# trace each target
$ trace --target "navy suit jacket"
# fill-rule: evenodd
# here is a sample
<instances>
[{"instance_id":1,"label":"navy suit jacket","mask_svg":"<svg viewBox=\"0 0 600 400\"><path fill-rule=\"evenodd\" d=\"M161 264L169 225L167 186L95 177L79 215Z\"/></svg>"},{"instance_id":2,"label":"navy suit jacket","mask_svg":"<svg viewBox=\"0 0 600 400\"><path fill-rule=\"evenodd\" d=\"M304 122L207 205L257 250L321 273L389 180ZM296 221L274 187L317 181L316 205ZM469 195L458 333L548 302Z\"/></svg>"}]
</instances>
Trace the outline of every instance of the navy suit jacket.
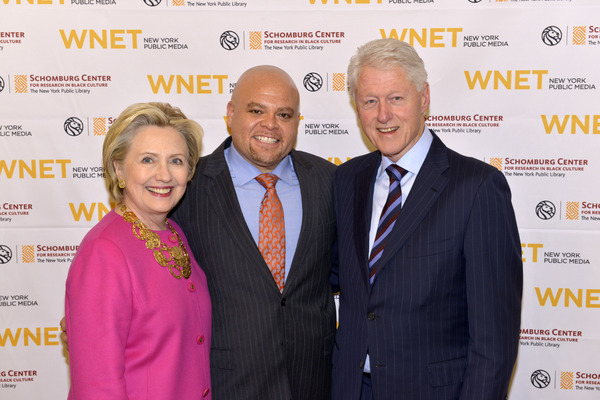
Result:
<instances>
[{"instance_id":1,"label":"navy suit jacket","mask_svg":"<svg viewBox=\"0 0 600 400\"><path fill-rule=\"evenodd\" d=\"M332 181L335 165L308 153L292 150L291 155L301 191L303 214L300 234L292 264L283 293L280 292L250 233L240 207L224 155L224 149L232 143L229 137L215 152L199 160L194 178L174 216L184 231L197 261L206 274L212 302L213 331L210 357L213 400L329 400L331 396L331 353L335 332L335 308L332 291L328 281L333 261L332 247L335 239L335 219L332 194Z\"/></svg>"},{"instance_id":2,"label":"navy suit jacket","mask_svg":"<svg viewBox=\"0 0 600 400\"><path fill-rule=\"evenodd\" d=\"M339 323L333 353L333 398L340 400L359 399L364 359L369 351L373 390L375 400L418 399L465 399L480 400L505 398L517 353L520 322L522 286L522 264L521 247L508 185L502 173L489 165L449 150L434 133L433 142L387 243L379 269L371 286L368 277L368 243L375 176L381 160L381 153L375 152L352 159L338 168L334 180L334 193L338 228L340 300Z\"/></svg>"}]
</instances>

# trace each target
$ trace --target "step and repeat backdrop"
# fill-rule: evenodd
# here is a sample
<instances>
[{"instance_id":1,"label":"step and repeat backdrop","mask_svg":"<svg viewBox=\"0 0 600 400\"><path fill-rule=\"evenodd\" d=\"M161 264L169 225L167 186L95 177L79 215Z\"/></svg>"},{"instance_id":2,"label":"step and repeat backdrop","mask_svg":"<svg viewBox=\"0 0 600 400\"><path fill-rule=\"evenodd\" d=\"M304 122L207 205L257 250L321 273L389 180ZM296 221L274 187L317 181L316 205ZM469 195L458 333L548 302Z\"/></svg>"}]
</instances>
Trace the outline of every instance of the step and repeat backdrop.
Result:
<instances>
[{"instance_id":1,"label":"step and repeat backdrop","mask_svg":"<svg viewBox=\"0 0 600 400\"><path fill-rule=\"evenodd\" d=\"M600 2L593 0L250 0L239 1L129 0L0 0L0 399L65 399L69 388L68 356L60 339L59 322L64 313L64 288L67 271L83 235L111 209L103 182L101 146L108 127L128 104L145 101L166 101L178 106L204 127L203 155L212 152L228 134L225 123L226 105L239 74L253 65L274 64L288 71L300 89L302 118L296 146L338 164L372 149L359 130L346 87L346 66L358 46L372 39L390 37L411 43L425 60L431 86L431 105L428 123L449 147L487 162L502 171L510 182L522 241L524 284L520 348L509 399L598 399L600 395L600 129Z\"/></svg>"}]
</instances>

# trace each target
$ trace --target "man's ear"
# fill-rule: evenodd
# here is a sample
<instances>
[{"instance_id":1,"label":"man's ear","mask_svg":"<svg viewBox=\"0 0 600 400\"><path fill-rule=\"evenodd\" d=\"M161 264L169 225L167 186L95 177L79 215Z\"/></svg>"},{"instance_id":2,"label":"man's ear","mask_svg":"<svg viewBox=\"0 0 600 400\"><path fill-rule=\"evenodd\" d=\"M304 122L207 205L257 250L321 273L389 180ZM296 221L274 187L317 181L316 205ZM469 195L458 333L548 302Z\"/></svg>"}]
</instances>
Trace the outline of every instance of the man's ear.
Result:
<instances>
[{"instance_id":1,"label":"man's ear","mask_svg":"<svg viewBox=\"0 0 600 400\"><path fill-rule=\"evenodd\" d=\"M231 101L229 101L227 105L227 116L226 121L227 127L231 129L231 123L234 112L234 107Z\"/></svg>"},{"instance_id":2,"label":"man's ear","mask_svg":"<svg viewBox=\"0 0 600 400\"><path fill-rule=\"evenodd\" d=\"M430 102L430 89L429 85L426 81L421 92L421 100L422 104L421 109L422 114L425 114L429 108Z\"/></svg>"}]
</instances>

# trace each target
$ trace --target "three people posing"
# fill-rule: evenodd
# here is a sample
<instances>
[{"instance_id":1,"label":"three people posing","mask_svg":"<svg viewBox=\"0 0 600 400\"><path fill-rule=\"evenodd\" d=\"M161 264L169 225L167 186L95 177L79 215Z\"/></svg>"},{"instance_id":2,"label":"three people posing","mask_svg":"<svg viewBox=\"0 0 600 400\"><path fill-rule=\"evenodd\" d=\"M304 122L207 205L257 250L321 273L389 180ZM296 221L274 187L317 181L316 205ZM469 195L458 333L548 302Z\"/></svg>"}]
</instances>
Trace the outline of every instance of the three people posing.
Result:
<instances>
[{"instance_id":1,"label":"three people posing","mask_svg":"<svg viewBox=\"0 0 600 400\"><path fill-rule=\"evenodd\" d=\"M350 63L347 80L362 129L378 151L355 158L336 169L330 162L294 149L299 119L299 94L290 76L272 65L252 68L240 76L226 112L231 135L213 154L200 158L194 178L173 217L189 240L191 253L205 272L212 301L212 325L211 374L213 399L376 399L505 399L517 352L522 283L520 242L507 183L502 173L484 163L449 150L424 123L431 96L423 62L411 46L393 39L381 39L364 44ZM277 284L261 250L261 204L268 191L256 178L264 174L276 175L275 189L284 213L285 248L282 286ZM335 264L331 281L340 289L339 327L331 355L336 320L328 274ZM334 263L336 236L340 262Z\"/></svg>"}]
</instances>

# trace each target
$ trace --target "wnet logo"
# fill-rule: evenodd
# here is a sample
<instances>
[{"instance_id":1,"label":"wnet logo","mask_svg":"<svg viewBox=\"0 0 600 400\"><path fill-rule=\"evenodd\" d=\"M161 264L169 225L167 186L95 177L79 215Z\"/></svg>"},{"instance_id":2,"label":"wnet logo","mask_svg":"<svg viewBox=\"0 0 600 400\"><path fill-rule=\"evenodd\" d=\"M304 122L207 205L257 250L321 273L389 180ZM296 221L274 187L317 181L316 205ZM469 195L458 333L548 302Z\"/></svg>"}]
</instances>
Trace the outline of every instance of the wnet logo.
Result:
<instances>
[{"instance_id":1,"label":"wnet logo","mask_svg":"<svg viewBox=\"0 0 600 400\"><path fill-rule=\"evenodd\" d=\"M600 289L588 289L578 288L574 289L570 288L547 288L535 287L535 292L538 302L541 307L561 307L570 308L570 307L595 309L600 308L599 299Z\"/></svg>"},{"instance_id":2,"label":"wnet logo","mask_svg":"<svg viewBox=\"0 0 600 400\"><path fill-rule=\"evenodd\" d=\"M530 261L537 264L539 258L540 260L542 255L542 250L545 246L541 243L521 243L522 251L523 256L522 260L525 264L528 260L525 256L526 251L528 257L531 256ZM526 249L532 249L530 251Z\"/></svg>"},{"instance_id":3,"label":"wnet logo","mask_svg":"<svg viewBox=\"0 0 600 400\"><path fill-rule=\"evenodd\" d=\"M81 203L77 204L73 203L69 203L69 208L71 212L75 222L84 221L90 222L94 219L100 221L110 210L116 206L114 203L106 204L99 202L94 202L90 204Z\"/></svg>"},{"instance_id":4,"label":"wnet logo","mask_svg":"<svg viewBox=\"0 0 600 400\"><path fill-rule=\"evenodd\" d=\"M26 347L34 345L37 346L57 346L60 344L58 339L60 331L58 327L37 327L35 328L18 328L16 329L6 328L4 334L0 333L0 347L10 346L14 347L21 346L21 345Z\"/></svg>"},{"instance_id":5,"label":"wnet logo","mask_svg":"<svg viewBox=\"0 0 600 400\"><path fill-rule=\"evenodd\" d=\"M508 70L506 71L492 70L485 71L477 70L473 72L469 71L464 71L467 85L470 90L474 90L477 86L483 90L492 89L497 91L501 86L508 90L541 90L543 82L544 76L548 74L549 70Z\"/></svg>"},{"instance_id":6,"label":"wnet logo","mask_svg":"<svg viewBox=\"0 0 600 400\"><path fill-rule=\"evenodd\" d=\"M569 133L573 135L579 133L596 135L600 134L600 114L592 115L565 115L561 116L554 114L556 115L541 115L541 119L546 135L555 132L562 135L564 133Z\"/></svg>"},{"instance_id":7,"label":"wnet logo","mask_svg":"<svg viewBox=\"0 0 600 400\"><path fill-rule=\"evenodd\" d=\"M66 49L71 49L73 45L78 49L87 48L94 49L98 48L105 49L138 49L139 36L143 33L141 29L105 29L99 30L89 29L84 29L79 32L73 29L68 32L62 29L59 30L63 44Z\"/></svg>"},{"instance_id":8,"label":"wnet logo","mask_svg":"<svg viewBox=\"0 0 600 400\"><path fill-rule=\"evenodd\" d=\"M35 179L44 179L67 178L67 167L71 162L71 160L65 159L57 159L55 160L49 159L43 160L0 160L0 178L5 177L8 179L24 179L28 177Z\"/></svg>"},{"instance_id":9,"label":"wnet logo","mask_svg":"<svg viewBox=\"0 0 600 400\"><path fill-rule=\"evenodd\" d=\"M419 30L412 28L402 28L399 35L397 28L391 29L388 34L384 29L380 29L381 38L391 38L406 42L415 47L419 46L423 48L444 48L449 47L456 48L458 45L458 33L463 32L463 28L458 27L454 28L423 28Z\"/></svg>"},{"instance_id":10,"label":"wnet logo","mask_svg":"<svg viewBox=\"0 0 600 400\"><path fill-rule=\"evenodd\" d=\"M161 75L155 77L151 75L146 75L152 91L155 95L161 92L168 94L173 93L181 94L183 93L196 94L201 94L224 93L225 80L229 78L227 74L219 75Z\"/></svg>"}]
</instances>

